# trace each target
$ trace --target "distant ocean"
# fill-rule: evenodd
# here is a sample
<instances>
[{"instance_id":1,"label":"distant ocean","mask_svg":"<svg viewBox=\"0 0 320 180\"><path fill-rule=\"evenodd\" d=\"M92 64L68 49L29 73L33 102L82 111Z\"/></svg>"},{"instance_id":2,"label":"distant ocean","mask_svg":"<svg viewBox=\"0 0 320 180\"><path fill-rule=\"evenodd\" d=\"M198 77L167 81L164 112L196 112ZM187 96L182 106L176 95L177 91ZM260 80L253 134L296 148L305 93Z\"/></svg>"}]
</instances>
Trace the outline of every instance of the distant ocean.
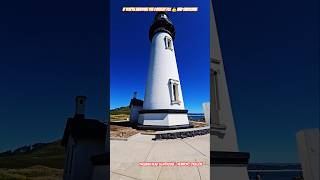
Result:
<instances>
[{"instance_id":1,"label":"distant ocean","mask_svg":"<svg viewBox=\"0 0 320 180\"><path fill-rule=\"evenodd\" d=\"M197 121L204 121L204 114L202 113L188 113L188 117L190 120Z\"/></svg>"},{"instance_id":2,"label":"distant ocean","mask_svg":"<svg viewBox=\"0 0 320 180\"><path fill-rule=\"evenodd\" d=\"M249 171L249 179L252 180L256 180L257 173L258 174L259 174L261 178L261 180L295 180L295 177L302 177L302 171L296 170L298 171L277 171L259 172L255 172Z\"/></svg>"}]
</instances>

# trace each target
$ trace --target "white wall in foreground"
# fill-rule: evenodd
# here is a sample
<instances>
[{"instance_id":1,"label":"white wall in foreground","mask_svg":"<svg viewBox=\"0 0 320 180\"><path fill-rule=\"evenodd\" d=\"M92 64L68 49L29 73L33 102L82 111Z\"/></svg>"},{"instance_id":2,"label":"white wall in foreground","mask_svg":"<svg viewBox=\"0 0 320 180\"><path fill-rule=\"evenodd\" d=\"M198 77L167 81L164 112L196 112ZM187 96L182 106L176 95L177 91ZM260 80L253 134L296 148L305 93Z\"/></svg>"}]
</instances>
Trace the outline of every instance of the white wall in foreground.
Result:
<instances>
[{"instance_id":1,"label":"white wall in foreground","mask_svg":"<svg viewBox=\"0 0 320 180\"><path fill-rule=\"evenodd\" d=\"M244 166L239 165L231 166L225 165L227 166L220 165L222 166L214 166L210 168L210 180L247 180L249 179L247 171L247 167L243 165Z\"/></svg>"},{"instance_id":2,"label":"white wall in foreground","mask_svg":"<svg viewBox=\"0 0 320 180\"><path fill-rule=\"evenodd\" d=\"M204 115L206 124L209 125L210 125L210 102L207 102L202 104L203 108Z\"/></svg>"},{"instance_id":3,"label":"white wall in foreground","mask_svg":"<svg viewBox=\"0 0 320 180\"><path fill-rule=\"evenodd\" d=\"M318 180L320 179L319 172L319 164L320 160L319 155L319 149L320 143L319 130L320 129L317 128L313 129L306 129L299 131L296 135L298 149L300 161L301 163L303 172L304 180Z\"/></svg>"},{"instance_id":4,"label":"white wall in foreground","mask_svg":"<svg viewBox=\"0 0 320 180\"><path fill-rule=\"evenodd\" d=\"M108 176L107 175L109 167L110 166L104 165L97 165L93 167L93 171L91 180L107 180Z\"/></svg>"}]
</instances>

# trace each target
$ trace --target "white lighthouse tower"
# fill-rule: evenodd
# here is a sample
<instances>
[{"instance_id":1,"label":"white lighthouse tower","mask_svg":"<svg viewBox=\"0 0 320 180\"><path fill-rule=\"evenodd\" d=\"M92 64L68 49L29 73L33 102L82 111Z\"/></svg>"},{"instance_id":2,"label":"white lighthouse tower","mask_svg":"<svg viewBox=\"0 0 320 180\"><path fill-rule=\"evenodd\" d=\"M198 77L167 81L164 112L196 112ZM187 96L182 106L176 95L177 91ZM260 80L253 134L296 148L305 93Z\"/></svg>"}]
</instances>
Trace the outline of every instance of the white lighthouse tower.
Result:
<instances>
[{"instance_id":1,"label":"white lighthouse tower","mask_svg":"<svg viewBox=\"0 0 320 180\"><path fill-rule=\"evenodd\" d=\"M186 128L190 126L187 114L188 110L185 109L184 104L181 87L173 43L175 36L175 29L167 14L163 12L158 12L155 17L154 21L149 30L149 38L151 42L151 52L144 100L143 108L139 113L138 127L148 129L169 129Z\"/></svg>"},{"instance_id":2,"label":"white lighthouse tower","mask_svg":"<svg viewBox=\"0 0 320 180\"><path fill-rule=\"evenodd\" d=\"M211 85L210 90L211 94L210 113L211 128L210 129L210 160L211 172L210 179L215 180L249 180L247 169L247 165L251 154L244 152L239 152L236 132L228 90L222 55L221 52L215 18L212 3L211 5L211 25L210 23L211 35L210 39L211 49L210 55L211 63L211 73L210 77Z\"/></svg>"}]
</instances>

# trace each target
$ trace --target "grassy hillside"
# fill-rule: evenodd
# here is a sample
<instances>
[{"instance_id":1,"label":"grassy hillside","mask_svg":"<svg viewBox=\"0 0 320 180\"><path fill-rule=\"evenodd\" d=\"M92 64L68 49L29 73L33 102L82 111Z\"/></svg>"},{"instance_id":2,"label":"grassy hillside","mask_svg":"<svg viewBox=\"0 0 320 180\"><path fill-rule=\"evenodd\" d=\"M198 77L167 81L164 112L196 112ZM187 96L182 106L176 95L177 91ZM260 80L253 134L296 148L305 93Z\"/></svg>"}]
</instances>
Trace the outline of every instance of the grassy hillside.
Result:
<instances>
[{"instance_id":1,"label":"grassy hillside","mask_svg":"<svg viewBox=\"0 0 320 180\"><path fill-rule=\"evenodd\" d=\"M49 167L54 168L63 169L64 159L64 149L65 148L60 145L60 141L54 141L56 142L49 143L40 148L33 150L29 151L31 152L19 153L0 157L0 168L25 168L37 165L40 165Z\"/></svg>"},{"instance_id":2,"label":"grassy hillside","mask_svg":"<svg viewBox=\"0 0 320 180\"><path fill-rule=\"evenodd\" d=\"M113 109L110 111L110 115L120 115L121 114L130 115L130 109L127 105L126 107L121 107Z\"/></svg>"},{"instance_id":3,"label":"grassy hillside","mask_svg":"<svg viewBox=\"0 0 320 180\"><path fill-rule=\"evenodd\" d=\"M130 114L130 109L127 105L127 107L121 107L114 109L110 111L110 117L111 121L125 120L129 118Z\"/></svg>"},{"instance_id":4,"label":"grassy hillside","mask_svg":"<svg viewBox=\"0 0 320 180\"><path fill-rule=\"evenodd\" d=\"M0 179L3 180L62 180L63 174L63 170L61 169L51 168L43 166L33 166L28 168L14 169L0 168Z\"/></svg>"}]
</instances>

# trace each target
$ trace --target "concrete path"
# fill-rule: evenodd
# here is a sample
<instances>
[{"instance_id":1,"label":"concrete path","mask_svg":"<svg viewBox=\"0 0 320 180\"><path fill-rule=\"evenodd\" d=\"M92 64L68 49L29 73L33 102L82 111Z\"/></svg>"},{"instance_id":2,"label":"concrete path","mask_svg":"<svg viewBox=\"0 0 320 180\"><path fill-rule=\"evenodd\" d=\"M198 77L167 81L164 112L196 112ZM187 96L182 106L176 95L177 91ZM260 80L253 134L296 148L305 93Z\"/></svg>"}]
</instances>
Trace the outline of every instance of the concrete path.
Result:
<instances>
[{"instance_id":1,"label":"concrete path","mask_svg":"<svg viewBox=\"0 0 320 180\"><path fill-rule=\"evenodd\" d=\"M155 137L151 135L144 135L138 134L126 141L110 140L110 158L111 180L190 180L209 180L210 166L209 158L210 156L210 134L190 138L155 141L151 139ZM195 167L172 166L173 167L165 166L160 167L144 166L139 166L138 162L203 162L202 166Z\"/></svg>"}]
</instances>

